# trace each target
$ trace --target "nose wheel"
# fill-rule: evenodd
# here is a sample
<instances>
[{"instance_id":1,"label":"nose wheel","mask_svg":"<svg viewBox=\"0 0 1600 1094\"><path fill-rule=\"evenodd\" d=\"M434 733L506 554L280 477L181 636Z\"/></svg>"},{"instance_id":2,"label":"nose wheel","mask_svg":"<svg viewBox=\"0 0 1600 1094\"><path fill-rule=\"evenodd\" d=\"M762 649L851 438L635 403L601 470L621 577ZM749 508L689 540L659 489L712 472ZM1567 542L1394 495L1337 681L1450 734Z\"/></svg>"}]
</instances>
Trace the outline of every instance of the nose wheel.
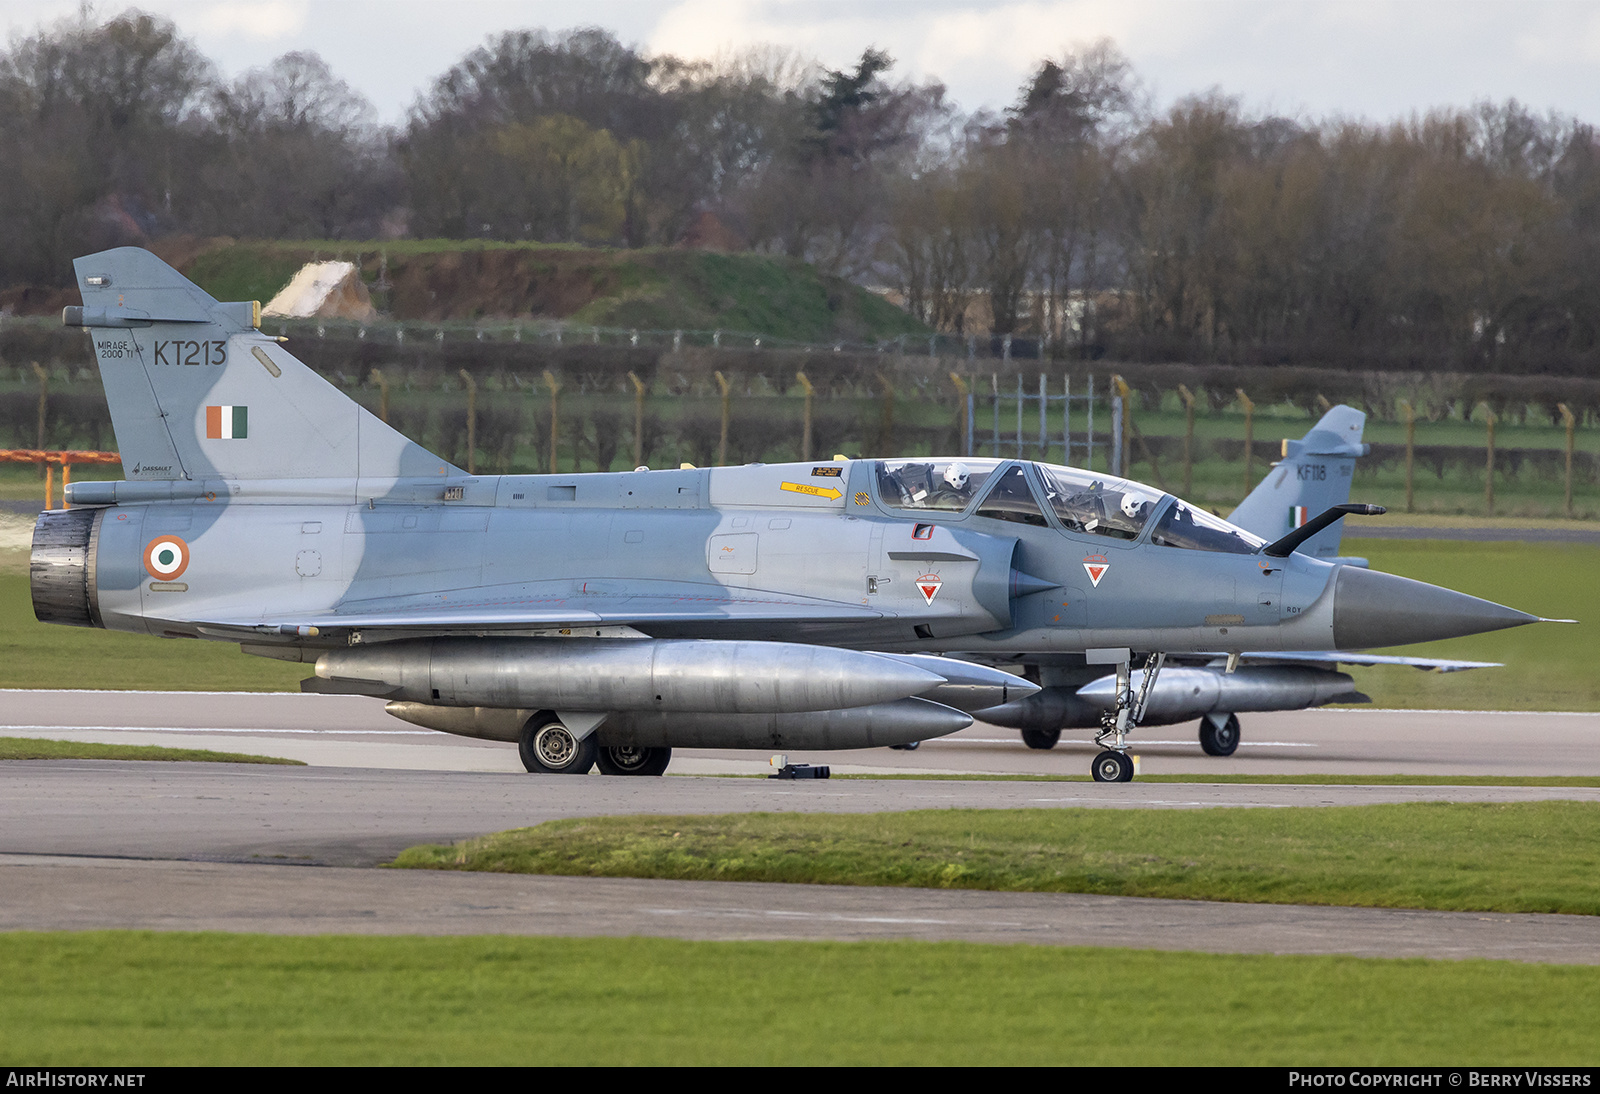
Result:
<instances>
[{"instance_id":1,"label":"nose wheel","mask_svg":"<svg viewBox=\"0 0 1600 1094\"><path fill-rule=\"evenodd\" d=\"M1102 752L1095 758L1092 768L1093 780L1099 782L1132 782L1134 770L1133 760L1124 753L1107 750Z\"/></svg>"}]
</instances>

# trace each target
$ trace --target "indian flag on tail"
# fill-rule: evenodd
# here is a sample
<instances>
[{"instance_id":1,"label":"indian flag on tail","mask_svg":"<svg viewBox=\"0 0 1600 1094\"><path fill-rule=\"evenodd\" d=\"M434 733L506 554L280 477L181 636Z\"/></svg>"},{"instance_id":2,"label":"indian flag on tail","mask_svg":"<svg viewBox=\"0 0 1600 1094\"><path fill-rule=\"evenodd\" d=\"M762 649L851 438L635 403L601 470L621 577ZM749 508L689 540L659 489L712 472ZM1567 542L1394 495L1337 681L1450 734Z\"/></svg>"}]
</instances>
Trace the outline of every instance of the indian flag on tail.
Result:
<instances>
[{"instance_id":1,"label":"indian flag on tail","mask_svg":"<svg viewBox=\"0 0 1600 1094\"><path fill-rule=\"evenodd\" d=\"M206 438L211 439L242 439L248 436L248 415L246 406L206 406Z\"/></svg>"}]
</instances>

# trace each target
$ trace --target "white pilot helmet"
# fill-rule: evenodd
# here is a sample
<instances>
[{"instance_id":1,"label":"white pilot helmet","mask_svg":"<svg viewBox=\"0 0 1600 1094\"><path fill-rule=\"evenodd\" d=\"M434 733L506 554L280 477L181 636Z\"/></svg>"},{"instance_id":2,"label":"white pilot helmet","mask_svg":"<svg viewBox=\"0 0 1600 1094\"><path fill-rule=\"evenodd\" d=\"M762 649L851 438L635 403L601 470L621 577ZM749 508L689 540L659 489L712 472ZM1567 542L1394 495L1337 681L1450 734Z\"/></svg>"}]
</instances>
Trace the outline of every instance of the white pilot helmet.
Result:
<instances>
[{"instance_id":1,"label":"white pilot helmet","mask_svg":"<svg viewBox=\"0 0 1600 1094\"><path fill-rule=\"evenodd\" d=\"M1149 504L1149 499L1137 491L1128 491L1123 494L1120 507L1124 515L1131 519L1138 519L1145 506Z\"/></svg>"},{"instance_id":2,"label":"white pilot helmet","mask_svg":"<svg viewBox=\"0 0 1600 1094\"><path fill-rule=\"evenodd\" d=\"M944 482L954 490L964 490L969 483L970 473L965 464L958 461L950 464L945 470L942 477Z\"/></svg>"}]
</instances>

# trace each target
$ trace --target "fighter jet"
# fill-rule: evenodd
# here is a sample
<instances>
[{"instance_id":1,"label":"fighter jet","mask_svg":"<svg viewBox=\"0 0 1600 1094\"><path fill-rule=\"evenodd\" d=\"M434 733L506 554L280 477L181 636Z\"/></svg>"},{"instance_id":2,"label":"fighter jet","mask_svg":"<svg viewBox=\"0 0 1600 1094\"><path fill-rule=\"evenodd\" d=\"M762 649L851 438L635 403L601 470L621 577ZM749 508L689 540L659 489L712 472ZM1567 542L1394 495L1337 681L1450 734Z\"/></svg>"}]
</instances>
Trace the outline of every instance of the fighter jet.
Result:
<instances>
[{"instance_id":1,"label":"fighter jet","mask_svg":"<svg viewBox=\"0 0 1600 1094\"><path fill-rule=\"evenodd\" d=\"M1323 651L1244 653L1231 664L1226 654L1171 657L1148 696L1143 725L1170 725L1199 719L1199 746L1210 756L1232 756L1242 736L1238 713L1304 709L1331 703L1370 702L1337 665L1404 665L1442 673L1499 666L1490 662ZM1350 406L1332 406L1301 440L1284 439L1281 459L1228 518L1230 523L1264 539L1277 540L1305 526L1315 516L1349 502L1356 460L1371 450L1362 440L1366 414ZM1021 729L1024 742L1033 749L1054 749L1063 730L1099 728L1101 717L1117 705L1117 679L1072 654L1019 655L1011 664L1021 665L1028 678L1047 685L1037 694L976 715L981 722ZM1339 556L1342 522L1334 522L1299 545L1297 552L1332 563L1367 567L1367 559ZM1132 687L1142 690L1143 672L1133 672Z\"/></svg>"},{"instance_id":2,"label":"fighter jet","mask_svg":"<svg viewBox=\"0 0 1600 1094\"><path fill-rule=\"evenodd\" d=\"M660 775L673 748L832 749L904 744L960 730L977 711L1004 705L1038 690L1017 675L945 655L970 650L991 664L1015 653L1062 652L1114 668L1118 697L1101 721L1095 779L1130 780L1128 734L1144 715L1165 655L1361 648L1469 634L1533 622L1536 616L1427 584L1312 558L1294 549L1339 515L1336 510L1271 543L1158 490L1109 476L1013 459L842 459L793 464L546 475L470 475L387 427L261 332L254 303L220 303L148 252L124 247L74 261L83 306L66 308L63 321L88 333L107 394L126 479L71 484L68 509L40 514L30 568L35 613L42 621L239 644L243 652L311 665L305 690L377 696L396 717L446 732L516 743L530 772ZM1142 689L1132 688L1134 651L1147 651Z\"/></svg>"}]
</instances>

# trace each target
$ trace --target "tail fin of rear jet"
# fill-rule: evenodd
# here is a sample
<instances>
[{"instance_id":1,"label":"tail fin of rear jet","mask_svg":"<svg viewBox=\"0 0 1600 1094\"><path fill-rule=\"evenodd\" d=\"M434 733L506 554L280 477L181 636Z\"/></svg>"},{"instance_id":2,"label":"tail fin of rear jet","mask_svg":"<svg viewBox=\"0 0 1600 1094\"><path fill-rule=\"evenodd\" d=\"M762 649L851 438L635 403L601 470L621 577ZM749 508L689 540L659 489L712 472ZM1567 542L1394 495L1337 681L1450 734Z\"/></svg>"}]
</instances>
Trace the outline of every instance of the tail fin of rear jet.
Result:
<instances>
[{"instance_id":1,"label":"tail fin of rear jet","mask_svg":"<svg viewBox=\"0 0 1600 1094\"><path fill-rule=\"evenodd\" d=\"M64 323L88 329L100 369L126 477L131 480L199 479L387 479L460 473L456 469L392 429L313 372L275 340L259 331L259 303L221 303L151 253L138 248L118 248L79 258L74 264L84 306L64 310Z\"/></svg>"},{"instance_id":2,"label":"tail fin of rear jet","mask_svg":"<svg viewBox=\"0 0 1600 1094\"><path fill-rule=\"evenodd\" d=\"M1365 413L1345 405L1333 406L1300 441L1283 441L1283 458L1228 518L1230 522L1273 542L1329 508L1349 501L1355 460L1371 450L1362 441ZM1338 522L1304 542L1298 550L1312 557L1329 560L1338 556L1343 521Z\"/></svg>"}]
</instances>

